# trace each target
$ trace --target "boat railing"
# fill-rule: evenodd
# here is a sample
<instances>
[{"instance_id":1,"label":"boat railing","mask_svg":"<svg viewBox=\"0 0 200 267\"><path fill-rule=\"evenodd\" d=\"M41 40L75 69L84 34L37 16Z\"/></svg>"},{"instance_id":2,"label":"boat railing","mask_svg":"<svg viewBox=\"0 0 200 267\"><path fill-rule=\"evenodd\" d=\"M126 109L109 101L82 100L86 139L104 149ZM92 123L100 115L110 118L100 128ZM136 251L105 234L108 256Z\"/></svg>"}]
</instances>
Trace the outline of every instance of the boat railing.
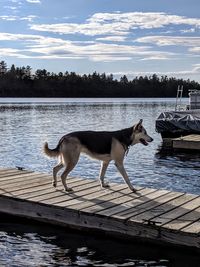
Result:
<instances>
[{"instance_id":1,"label":"boat railing","mask_svg":"<svg viewBox=\"0 0 200 267\"><path fill-rule=\"evenodd\" d=\"M183 90L183 85L178 85L177 93L176 100L175 111L180 111L181 109L182 100Z\"/></svg>"}]
</instances>

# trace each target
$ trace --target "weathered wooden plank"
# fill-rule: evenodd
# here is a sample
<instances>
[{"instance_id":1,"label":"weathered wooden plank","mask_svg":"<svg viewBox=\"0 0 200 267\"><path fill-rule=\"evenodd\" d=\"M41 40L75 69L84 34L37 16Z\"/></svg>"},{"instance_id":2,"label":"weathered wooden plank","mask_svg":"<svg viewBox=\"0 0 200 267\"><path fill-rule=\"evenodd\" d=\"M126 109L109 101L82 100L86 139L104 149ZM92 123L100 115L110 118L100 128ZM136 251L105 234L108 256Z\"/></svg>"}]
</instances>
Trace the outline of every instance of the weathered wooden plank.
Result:
<instances>
[{"instance_id":1,"label":"weathered wooden plank","mask_svg":"<svg viewBox=\"0 0 200 267\"><path fill-rule=\"evenodd\" d=\"M161 205L168 202L169 201L176 198L181 195L183 195L183 193L179 193L166 191L163 192L159 190L156 195L151 194L149 200L144 201L146 200L140 199L143 201L138 205L132 205L129 209L124 211L120 211L120 210L115 212L114 209L111 213L111 215L117 218L123 218L127 220L127 219L135 216L141 214L142 218L144 215L142 215L142 214L148 211L156 208L157 211L162 209Z\"/></svg>"},{"instance_id":2,"label":"weathered wooden plank","mask_svg":"<svg viewBox=\"0 0 200 267\"><path fill-rule=\"evenodd\" d=\"M0 168L0 173L5 173L15 171L19 171L18 168L14 167L10 167L12 168ZM25 171L27 170L25 169L24 169ZM21 170L20 169L20 171L21 171Z\"/></svg>"},{"instance_id":3,"label":"weathered wooden plank","mask_svg":"<svg viewBox=\"0 0 200 267\"><path fill-rule=\"evenodd\" d=\"M90 203L90 205L95 205L96 201L98 201L98 198L106 195L111 194L112 190L110 188L104 189L102 189L98 183L96 186L80 191L77 195L75 190L75 193L74 191L75 196L74 198L72 193L71 197L72 195L72 199L68 199L68 200L64 202L64 206L68 208L70 207L78 210L86 204L86 205ZM112 185L116 190L120 190L120 186L118 185ZM63 206L63 200L62 202L57 203L55 204L59 205Z\"/></svg>"},{"instance_id":4,"label":"weathered wooden plank","mask_svg":"<svg viewBox=\"0 0 200 267\"><path fill-rule=\"evenodd\" d=\"M195 209L184 215L179 218L181 221L183 227L180 229L185 232L200 233L200 208L198 207L199 208ZM184 224L183 222L184 220Z\"/></svg>"},{"instance_id":5,"label":"weathered wooden plank","mask_svg":"<svg viewBox=\"0 0 200 267\"><path fill-rule=\"evenodd\" d=\"M200 231L200 220L199 220L197 221L196 221L186 227L182 229L181 228L181 232L183 232L190 233L194 235L194 234L198 234L199 237Z\"/></svg>"},{"instance_id":6,"label":"weathered wooden plank","mask_svg":"<svg viewBox=\"0 0 200 267\"><path fill-rule=\"evenodd\" d=\"M13 169L7 169L3 170L5 169L0 169L0 177L7 174L15 172L19 172L20 171L15 168L11 168Z\"/></svg>"},{"instance_id":7,"label":"weathered wooden plank","mask_svg":"<svg viewBox=\"0 0 200 267\"><path fill-rule=\"evenodd\" d=\"M103 198L109 199L113 199L111 198L122 196L120 195L124 194L121 190L123 191L124 189L127 190L127 186L124 184L116 184L110 183L110 187L106 188L103 188L103 189L99 186L98 190L90 195L90 193L88 197L92 199L92 198L97 199L97 197L99 201L105 201L105 199ZM95 205L92 201L91 205ZM89 202L86 202L86 206L87 204ZM129 190L128 190L129 192L131 191ZM61 205L63 204L61 203L60 203ZM75 208L75 205L74 206ZM84 205L83 206L84 208Z\"/></svg>"},{"instance_id":8,"label":"weathered wooden plank","mask_svg":"<svg viewBox=\"0 0 200 267\"><path fill-rule=\"evenodd\" d=\"M27 173L24 173L23 171L23 173L15 175L9 177L9 179L4 180L0 180L0 186L4 186L2 187L9 186L13 186L14 188L15 184L17 184L27 182L31 183L33 179L34 180L38 178L42 176L41 175L43 175L45 177L47 177L47 175L43 174L39 174L31 172Z\"/></svg>"},{"instance_id":9,"label":"weathered wooden plank","mask_svg":"<svg viewBox=\"0 0 200 267\"><path fill-rule=\"evenodd\" d=\"M10 172L8 171L4 173L1 173L0 176L0 182L6 181L10 179L15 179L14 177L18 178L18 176L29 173L33 173L33 171L23 171L15 170L11 170Z\"/></svg>"},{"instance_id":10,"label":"weathered wooden plank","mask_svg":"<svg viewBox=\"0 0 200 267\"><path fill-rule=\"evenodd\" d=\"M179 209L176 209L180 207L188 202L189 202L196 198L196 196L194 195L188 194L184 194L167 202L162 204L157 207L147 210L147 211L135 216L132 217L128 220L136 222L141 222L145 220L148 221L152 221L159 222L160 226L161 225L166 221L166 213L171 213L171 220L172 218L174 219L178 217L176 211Z\"/></svg>"},{"instance_id":11,"label":"weathered wooden plank","mask_svg":"<svg viewBox=\"0 0 200 267\"><path fill-rule=\"evenodd\" d=\"M99 210L104 209L105 206L109 205L116 199L118 199L122 197L124 198L128 196L128 194L135 194L129 190L126 185L126 188L123 190L115 192L111 192L110 194L103 195L99 197L95 203L94 202L90 202L89 205L86 206L81 209L83 211L87 211L92 209L92 212L98 211ZM130 193L127 193L127 189L128 191ZM125 189L125 193L124 191Z\"/></svg>"},{"instance_id":12,"label":"weathered wooden plank","mask_svg":"<svg viewBox=\"0 0 200 267\"><path fill-rule=\"evenodd\" d=\"M151 194L150 196L146 196L150 199L146 200L141 199L143 200L141 204L130 209L129 210L119 214L117 214L115 215L122 216L127 219L128 218L138 215L147 211L151 209L153 209L158 208L155 210L160 210L164 208L160 206L162 205L169 202L171 200L175 199L180 196L184 194L185 193L180 193L167 191L161 192L163 191L159 190L154 193L156 194Z\"/></svg>"},{"instance_id":13,"label":"weathered wooden plank","mask_svg":"<svg viewBox=\"0 0 200 267\"><path fill-rule=\"evenodd\" d=\"M47 181L52 182L50 181L49 180L49 176L48 176L44 174L36 174L32 173L34 174L25 174L19 177L20 178L16 180L12 180L8 182L2 183L0 184L0 188L4 189L8 189L11 188L11 190L19 187L22 187L28 184L32 184L38 182L36 183L41 183ZM28 178L29 176L29 180Z\"/></svg>"},{"instance_id":14,"label":"weathered wooden plank","mask_svg":"<svg viewBox=\"0 0 200 267\"><path fill-rule=\"evenodd\" d=\"M9 171L16 170L16 168L0 168L0 173Z\"/></svg>"},{"instance_id":15,"label":"weathered wooden plank","mask_svg":"<svg viewBox=\"0 0 200 267\"><path fill-rule=\"evenodd\" d=\"M101 202L103 201L99 199L106 196L114 195L114 192L118 192L122 193L123 190L127 190L127 186L126 186L123 184L112 184L109 188L97 190L90 190L87 195L84 196L84 198L80 197L76 198L77 202L72 201L68 201L63 204L64 203L58 203L59 205L69 207L67 208L72 208L75 210L80 210L90 206L96 205L97 201L99 204L99 200Z\"/></svg>"},{"instance_id":16,"label":"weathered wooden plank","mask_svg":"<svg viewBox=\"0 0 200 267\"><path fill-rule=\"evenodd\" d=\"M34 185L32 188L27 188L20 190L19 190L14 194L17 196L24 199L28 199L29 198L38 196L47 194L48 193L56 191L56 190L60 191L64 191L63 185L62 185L60 181L58 181L57 188L53 187L52 183L48 181L44 181L43 183ZM68 179L68 184L75 183L75 182L79 182L80 180L79 178L76 178L72 179Z\"/></svg>"},{"instance_id":17,"label":"weathered wooden plank","mask_svg":"<svg viewBox=\"0 0 200 267\"><path fill-rule=\"evenodd\" d=\"M184 214L180 216L174 220L170 221L163 226L165 226L170 229L176 230L185 231L186 228L192 229L193 225L196 225L195 227L195 231L193 232L196 232L198 223L197 225L197 223L200 219L200 209L199 207L195 209L190 211L189 212ZM198 230L200 233L200 223L199 226Z\"/></svg>"},{"instance_id":18,"label":"weathered wooden plank","mask_svg":"<svg viewBox=\"0 0 200 267\"><path fill-rule=\"evenodd\" d=\"M45 203L52 204L62 207L64 203L66 208L69 205L78 204L84 201L86 202L87 195L94 192L99 192L97 191L102 189L101 188L96 186L97 185L89 185L91 186L87 189L83 190L79 190L80 187L77 187L78 193L78 194L72 192L67 195L66 194L62 196L57 197L49 200L45 201ZM62 205L59 204L62 203Z\"/></svg>"},{"instance_id":19,"label":"weathered wooden plank","mask_svg":"<svg viewBox=\"0 0 200 267\"><path fill-rule=\"evenodd\" d=\"M57 185L56 190L52 185L52 183L47 180L48 181L43 181L40 183L33 184L32 187L28 186L28 187L26 186L13 192L13 194L17 197L26 199L27 198L33 196L37 196L45 194L45 192L51 192L57 190L64 191L63 186L59 181L58 183L58 187ZM74 183L74 178L73 181ZM70 184L70 179L69 182ZM54 190L51 190L52 189Z\"/></svg>"},{"instance_id":20,"label":"weathered wooden plank","mask_svg":"<svg viewBox=\"0 0 200 267\"><path fill-rule=\"evenodd\" d=\"M50 187L49 182L50 181L40 184L33 184L27 185L22 188L12 188L12 189L11 191L9 187L8 189L2 188L0 186L0 195L10 196L14 197L18 197L19 195L24 193L24 192L28 193L32 191L33 190L39 190L42 186L43 190L45 187Z\"/></svg>"},{"instance_id":21,"label":"weathered wooden plank","mask_svg":"<svg viewBox=\"0 0 200 267\"><path fill-rule=\"evenodd\" d=\"M43 174L38 175L37 173L36 178L34 177L33 181L30 184L30 181L26 180L19 184L12 187L8 186L3 186L5 187L0 186L0 193L3 195L10 195L11 192L13 196L23 198L25 199L31 196L31 192L34 196L44 195L43 190L48 190L44 192L55 192L55 189L52 185L50 178L50 176ZM68 178L68 184L75 183L81 183L79 182L83 180L79 178ZM58 183L57 190L63 191L63 186L60 181ZM54 190L50 190L52 187ZM88 181L86 179L85 183Z\"/></svg>"},{"instance_id":22,"label":"weathered wooden plank","mask_svg":"<svg viewBox=\"0 0 200 267\"><path fill-rule=\"evenodd\" d=\"M94 206L90 206L86 208L82 209L82 211L93 213L98 213L98 214L102 211L106 209L111 208L117 205L123 204L124 203L128 200L129 201L140 203L141 203L140 198L140 193L138 192L132 192L127 195L128 194L122 194L119 196L114 197L116 198L110 198L112 199L106 197L102 197L103 202L95 203L95 205ZM150 189L149 189L150 191L152 190Z\"/></svg>"},{"instance_id":23,"label":"weathered wooden plank","mask_svg":"<svg viewBox=\"0 0 200 267\"><path fill-rule=\"evenodd\" d=\"M121 218L125 219L130 217L132 212L134 213L136 209L140 207L140 205L147 205L149 202L154 200L159 197L169 193L167 190L159 190L146 188L142 194L137 198L129 202L122 205L123 209L121 207L119 208L115 208L115 209L111 211L112 217L113 215L117 218Z\"/></svg>"},{"instance_id":24,"label":"weathered wooden plank","mask_svg":"<svg viewBox=\"0 0 200 267\"><path fill-rule=\"evenodd\" d=\"M80 191L84 192L82 194L85 194L85 189L88 188L95 187L97 186L97 182L92 180L83 180L79 181L73 181L69 184L74 188L75 192L76 193L70 192L66 192L62 190L58 190L58 189L53 192L47 193L39 196L31 197L28 198L29 200L43 203L52 204L56 203L64 197L65 201L73 196L73 198L81 194L80 192Z\"/></svg>"},{"instance_id":25,"label":"weathered wooden plank","mask_svg":"<svg viewBox=\"0 0 200 267\"><path fill-rule=\"evenodd\" d=\"M183 226L179 220L179 217L188 214L190 211L200 207L200 197L196 197L190 201L176 208L171 211L165 213L162 217L160 215L159 220L160 218L162 222L162 226L166 227L165 228L173 229L175 228L177 230L181 229ZM193 220L195 219L190 217L192 221ZM193 214L195 217L195 212ZM198 215L200 214L197 211Z\"/></svg>"},{"instance_id":26,"label":"weathered wooden plank","mask_svg":"<svg viewBox=\"0 0 200 267\"><path fill-rule=\"evenodd\" d=\"M101 203L103 205L104 202L110 201L113 199L118 198L127 194L131 192L127 187L127 186L123 184L119 186L119 189L117 184L113 185L111 184L110 188L104 189L103 188L100 192L99 190L99 197L97 194L95 198L93 193L92 192L93 198L96 201L92 201L88 200L88 201L81 204L79 202L77 207L75 203L73 206L73 210L74 209L84 210L84 209L92 206L96 206L96 205ZM66 204L65 202L64 207ZM61 203L60 203L61 205L63 204ZM117 190L114 189L116 188ZM103 191L103 195L102 193Z\"/></svg>"},{"instance_id":27,"label":"weathered wooden plank","mask_svg":"<svg viewBox=\"0 0 200 267\"><path fill-rule=\"evenodd\" d=\"M48 182L49 181L43 178L49 178L43 174L42 173L40 178L38 175L34 182L32 180L31 184L30 181L26 180L22 183L17 184L14 186L9 185L7 186L2 186L1 184L0 189L0 194L6 195L8 193L12 193L13 196L17 191L19 191L23 189L29 188L33 188L33 187L38 185L43 184L46 182Z\"/></svg>"},{"instance_id":28,"label":"weathered wooden plank","mask_svg":"<svg viewBox=\"0 0 200 267\"><path fill-rule=\"evenodd\" d=\"M14 194L20 198L28 199L28 197L31 197L43 195L43 194L57 190L62 190L63 188L63 186L59 180L57 185L56 190L53 186L51 182L48 181L41 184L37 185L36 185L31 188L27 188L20 190L19 190ZM82 180L79 178L70 178L69 176L68 180L68 184L70 184L72 181L75 182ZM52 189L54 190L51 190Z\"/></svg>"},{"instance_id":29,"label":"weathered wooden plank","mask_svg":"<svg viewBox=\"0 0 200 267\"><path fill-rule=\"evenodd\" d=\"M78 180L80 181L73 180L72 179L70 183L68 183L73 190L72 192L65 192L66 195L73 194L79 195L79 191L83 191L87 188L93 187L96 186L96 181L91 179L92 180ZM46 196L46 199L51 199L51 198L55 200L56 201L54 198L60 197L59 192L64 190L63 186L60 184L56 189L53 195L51 193L50 195L46 194L45 196L41 196L41 200L39 196L39 198L35 198L32 200L37 201L41 201L43 199L44 201Z\"/></svg>"},{"instance_id":30,"label":"weathered wooden plank","mask_svg":"<svg viewBox=\"0 0 200 267\"><path fill-rule=\"evenodd\" d=\"M142 202L141 198L145 196L147 197L148 195L153 193L158 190L155 189L143 188L134 195L129 195L132 197L126 200L128 201L123 201L123 198L120 199L120 202L118 201L113 204L115 205L110 205L105 207L105 209L103 209L97 212L97 214L99 214L104 215L109 217L115 215L113 214L123 212L128 210L135 205L137 205Z\"/></svg>"}]
</instances>

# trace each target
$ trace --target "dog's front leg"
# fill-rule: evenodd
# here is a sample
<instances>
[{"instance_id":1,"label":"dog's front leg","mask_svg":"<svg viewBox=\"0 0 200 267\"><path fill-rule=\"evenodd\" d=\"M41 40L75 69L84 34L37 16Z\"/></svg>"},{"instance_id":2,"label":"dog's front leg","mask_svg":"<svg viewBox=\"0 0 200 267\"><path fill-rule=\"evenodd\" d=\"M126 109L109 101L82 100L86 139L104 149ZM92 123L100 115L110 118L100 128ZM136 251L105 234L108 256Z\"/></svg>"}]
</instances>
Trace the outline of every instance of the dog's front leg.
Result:
<instances>
[{"instance_id":1,"label":"dog's front leg","mask_svg":"<svg viewBox=\"0 0 200 267\"><path fill-rule=\"evenodd\" d=\"M124 167L123 162L115 162L115 164L118 170L124 179L131 191L136 192L136 189L134 188L130 182L129 178Z\"/></svg>"},{"instance_id":2,"label":"dog's front leg","mask_svg":"<svg viewBox=\"0 0 200 267\"><path fill-rule=\"evenodd\" d=\"M110 161L106 162L102 161L101 166L100 174L99 177L100 183L102 188L106 188L109 187L109 184L104 182L104 179L106 171Z\"/></svg>"}]
</instances>

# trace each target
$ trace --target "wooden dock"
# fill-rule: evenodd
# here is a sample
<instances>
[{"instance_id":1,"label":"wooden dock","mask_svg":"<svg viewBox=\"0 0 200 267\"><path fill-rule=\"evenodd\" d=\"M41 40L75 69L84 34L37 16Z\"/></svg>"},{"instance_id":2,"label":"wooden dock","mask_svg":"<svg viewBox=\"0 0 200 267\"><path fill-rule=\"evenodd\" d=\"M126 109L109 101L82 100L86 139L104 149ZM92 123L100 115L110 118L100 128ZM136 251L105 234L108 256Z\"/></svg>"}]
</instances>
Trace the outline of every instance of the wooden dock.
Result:
<instances>
[{"instance_id":1,"label":"wooden dock","mask_svg":"<svg viewBox=\"0 0 200 267\"><path fill-rule=\"evenodd\" d=\"M189 135L177 138L172 139L172 146L174 149L178 149L193 150L200 150L200 134L193 134Z\"/></svg>"},{"instance_id":2,"label":"wooden dock","mask_svg":"<svg viewBox=\"0 0 200 267\"><path fill-rule=\"evenodd\" d=\"M91 179L69 178L68 183L75 190L71 193L64 192L59 181L58 188L54 189L51 184L51 175L39 173L24 170L10 169L0 169L0 212L24 217L53 224L77 229L101 232L117 237L138 239L167 244L181 245L191 247L200 248L200 196L164 190L159 190L151 188L138 187L138 192L134 193L129 190L125 184L111 184L111 189L101 189L98 181Z\"/></svg>"}]
</instances>

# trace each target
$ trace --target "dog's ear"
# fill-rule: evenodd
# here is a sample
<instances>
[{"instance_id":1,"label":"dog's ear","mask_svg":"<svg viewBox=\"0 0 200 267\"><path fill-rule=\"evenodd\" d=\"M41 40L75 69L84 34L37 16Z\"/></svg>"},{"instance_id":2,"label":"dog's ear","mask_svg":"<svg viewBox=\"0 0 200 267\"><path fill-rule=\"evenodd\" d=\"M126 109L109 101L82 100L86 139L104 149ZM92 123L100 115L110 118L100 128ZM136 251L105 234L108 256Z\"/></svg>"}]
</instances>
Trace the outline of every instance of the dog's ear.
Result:
<instances>
[{"instance_id":1,"label":"dog's ear","mask_svg":"<svg viewBox=\"0 0 200 267\"><path fill-rule=\"evenodd\" d=\"M143 120L141 118L140 121L134 126L134 130L136 130L140 131L142 128L142 124Z\"/></svg>"}]
</instances>

